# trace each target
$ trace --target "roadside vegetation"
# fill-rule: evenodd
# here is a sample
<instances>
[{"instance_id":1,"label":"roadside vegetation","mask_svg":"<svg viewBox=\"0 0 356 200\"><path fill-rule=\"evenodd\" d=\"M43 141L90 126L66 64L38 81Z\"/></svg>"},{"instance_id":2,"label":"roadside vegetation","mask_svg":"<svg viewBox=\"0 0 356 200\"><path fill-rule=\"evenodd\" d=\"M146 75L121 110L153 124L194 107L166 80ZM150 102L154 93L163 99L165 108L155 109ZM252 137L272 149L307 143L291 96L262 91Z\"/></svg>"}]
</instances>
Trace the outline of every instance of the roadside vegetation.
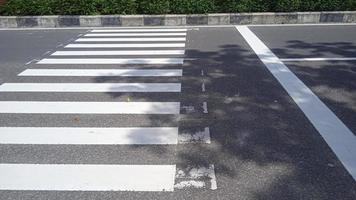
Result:
<instances>
[{"instance_id":1,"label":"roadside vegetation","mask_svg":"<svg viewBox=\"0 0 356 200\"><path fill-rule=\"evenodd\" d=\"M3 15L90 15L129 14L192 14L215 13L228 13L251 12L283 12L306 11L345 11L356 10L356 0L9 0L4 5L0 6L0 14Z\"/></svg>"}]
</instances>

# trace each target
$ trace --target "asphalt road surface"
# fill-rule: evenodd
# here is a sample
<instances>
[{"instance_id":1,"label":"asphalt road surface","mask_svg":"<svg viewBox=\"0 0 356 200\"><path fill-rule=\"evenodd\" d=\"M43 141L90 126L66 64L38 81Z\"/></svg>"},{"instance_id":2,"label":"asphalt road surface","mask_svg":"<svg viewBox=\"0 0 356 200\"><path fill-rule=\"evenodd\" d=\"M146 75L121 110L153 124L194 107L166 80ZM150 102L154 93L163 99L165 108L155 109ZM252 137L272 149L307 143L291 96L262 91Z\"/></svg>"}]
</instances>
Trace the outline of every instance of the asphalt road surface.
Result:
<instances>
[{"instance_id":1,"label":"asphalt road surface","mask_svg":"<svg viewBox=\"0 0 356 200\"><path fill-rule=\"evenodd\" d=\"M87 199L203 199L274 200L279 199L356 200L356 33L356 25L319 25L296 26L283 25L279 26L235 26L218 27L94 29L42 29L0 30L0 200L29 199L43 200L54 199L72 200Z\"/></svg>"}]
</instances>

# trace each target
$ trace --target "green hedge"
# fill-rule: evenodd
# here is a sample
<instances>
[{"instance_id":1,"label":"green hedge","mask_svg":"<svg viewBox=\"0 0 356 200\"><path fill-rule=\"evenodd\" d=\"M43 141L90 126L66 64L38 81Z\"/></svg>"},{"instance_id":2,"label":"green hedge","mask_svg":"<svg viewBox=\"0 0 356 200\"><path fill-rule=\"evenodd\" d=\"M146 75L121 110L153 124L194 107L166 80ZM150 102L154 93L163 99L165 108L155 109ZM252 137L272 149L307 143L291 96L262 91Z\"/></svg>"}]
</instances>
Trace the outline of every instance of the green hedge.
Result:
<instances>
[{"instance_id":1,"label":"green hedge","mask_svg":"<svg viewBox=\"0 0 356 200\"><path fill-rule=\"evenodd\" d=\"M281 12L304 11L323 11L356 10L356 0L268 0L182 0L9 0L6 4L0 7L0 15L84 15L107 14L178 14L213 13L246 12Z\"/></svg>"}]
</instances>

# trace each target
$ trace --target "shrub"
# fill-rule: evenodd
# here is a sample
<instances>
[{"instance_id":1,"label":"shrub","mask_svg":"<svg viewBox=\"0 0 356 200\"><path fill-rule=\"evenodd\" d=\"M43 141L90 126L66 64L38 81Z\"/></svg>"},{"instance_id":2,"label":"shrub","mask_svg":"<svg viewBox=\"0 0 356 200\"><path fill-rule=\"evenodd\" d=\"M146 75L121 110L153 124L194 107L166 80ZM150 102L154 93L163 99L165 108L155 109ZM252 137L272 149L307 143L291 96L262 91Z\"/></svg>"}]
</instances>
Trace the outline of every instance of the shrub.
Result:
<instances>
[{"instance_id":1,"label":"shrub","mask_svg":"<svg viewBox=\"0 0 356 200\"><path fill-rule=\"evenodd\" d=\"M278 0L276 1L275 2L274 9L277 12L291 12L298 11L300 7L301 1L303 0Z\"/></svg>"},{"instance_id":2,"label":"shrub","mask_svg":"<svg viewBox=\"0 0 356 200\"><path fill-rule=\"evenodd\" d=\"M215 1L213 0L171 0L170 3L170 9L172 13L183 14L202 14L207 13L216 12L215 3Z\"/></svg>"},{"instance_id":3,"label":"shrub","mask_svg":"<svg viewBox=\"0 0 356 200\"><path fill-rule=\"evenodd\" d=\"M350 10L356 10L356 0L267 0L182 0L9 0L6 4L0 7L0 15L51 15L55 14L60 15L83 15L106 14L168 14L172 13L177 14L200 14L218 12L226 13L233 12L280 12L303 11L327 11Z\"/></svg>"},{"instance_id":4,"label":"shrub","mask_svg":"<svg viewBox=\"0 0 356 200\"><path fill-rule=\"evenodd\" d=\"M97 0L96 6L99 13L104 15L113 14L136 14L137 10L137 4L135 0Z\"/></svg>"},{"instance_id":5,"label":"shrub","mask_svg":"<svg viewBox=\"0 0 356 200\"><path fill-rule=\"evenodd\" d=\"M56 5L54 9L55 14L62 15L90 15L99 14L97 11L96 6L97 0L55 0L55 3Z\"/></svg>"},{"instance_id":6,"label":"shrub","mask_svg":"<svg viewBox=\"0 0 356 200\"><path fill-rule=\"evenodd\" d=\"M54 6L54 0L34 0L30 1L22 0L9 0L1 9L1 13L5 15L21 15L19 16L28 15L50 15L54 14L53 10Z\"/></svg>"},{"instance_id":7,"label":"shrub","mask_svg":"<svg viewBox=\"0 0 356 200\"><path fill-rule=\"evenodd\" d=\"M241 5L241 12L266 12L270 10L270 7L271 1L259 0L242 0L241 3L242 6L243 4L243 8Z\"/></svg>"},{"instance_id":8,"label":"shrub","mask_svg":"<svg viewBox=\"0 0 356 200\"><path fill-rule=\"evenodd\" d=\"M162 14L169 13L169 7L170 3L169 0L139 0L138 7L138 12L144 14Z\"/></svg>"}]
</instances>

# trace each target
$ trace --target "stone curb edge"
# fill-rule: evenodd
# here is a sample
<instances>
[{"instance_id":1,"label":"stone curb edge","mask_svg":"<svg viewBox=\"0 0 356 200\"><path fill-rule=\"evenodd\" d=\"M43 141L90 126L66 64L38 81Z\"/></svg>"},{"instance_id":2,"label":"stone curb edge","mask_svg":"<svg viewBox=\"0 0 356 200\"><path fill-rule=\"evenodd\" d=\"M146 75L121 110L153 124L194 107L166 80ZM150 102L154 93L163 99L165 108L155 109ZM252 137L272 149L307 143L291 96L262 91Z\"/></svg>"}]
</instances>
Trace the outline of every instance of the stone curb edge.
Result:
<instances>
[{"instance_id":1,"label":"stone curb edge","mask_svg":"<svg viewBox=\"0 0 356 200\"><path fill-rule=\"evenodd\" d=\"M307 24L330 23L356 23L356 11L345 11L341 12L303 12L281 13L238 13L216 14L182 15L109 15L87 16L0 16L0 28L34 28L38 27L45 28L68 27L116 27L139 26L180 26L203 25L237 25L260 24Z\"/></svg>"}]
</instances>

